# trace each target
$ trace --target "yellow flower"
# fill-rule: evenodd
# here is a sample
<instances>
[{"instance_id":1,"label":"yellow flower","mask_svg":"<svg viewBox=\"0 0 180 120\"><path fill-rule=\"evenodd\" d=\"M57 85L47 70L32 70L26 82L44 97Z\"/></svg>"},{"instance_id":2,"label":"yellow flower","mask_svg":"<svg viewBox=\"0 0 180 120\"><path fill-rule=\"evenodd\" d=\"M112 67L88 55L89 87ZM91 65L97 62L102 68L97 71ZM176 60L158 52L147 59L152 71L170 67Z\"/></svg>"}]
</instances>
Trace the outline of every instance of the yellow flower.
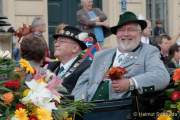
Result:
<instances>
[{"instance_id":1,"label":"yellow flower","mask_svg":"<svg viewBox=\"0 0 180 120\"><path fill-rule=\"evenodd\" d=\"M25 69L27 73L29 73L34 74L35 72L35 71L31 65L30 65L28 61L24 59L20 59L20 61L19 62L21 67Z\"/></svg>"},{"instance_id":2,"label":"yellow flower","mask_svg":"<svg viewBox=\"0 0 180 120\"><path fill-rule=\"evenodd\" d=\"M159 115L157 119L158 120L173 120L171 116L166 113L166 114L163 113Z\"/></svg>"},{"instance_id":3,"label":"yellow flower","mask_svg":"<svg viewBox=\"0 0 180 120\"><path fill-rule=\"evenodd\" d=\"M42 78L41 78L36 81L39 83L46 83L44 79Z\"/></svg>"},{"instance_id":4,"label":"yellow flower","mask_svg":"<svg viewBox=\"0 0 180 120\"><path fill-rule=\"evenodd\" d=\"M28 112L24 109L21 108L15 111L15 117L20 120L28 120L27 113Z\"/></svg>"},{"instance_id":5,"label":"yellow flower","mask_svg":"<svg viewBox=\"0 0 180 120\"><path fill-rule=\"evenodd\" d=\"M46 109L41 108L37 108L37 111L36 112L38 120L53 120L52 115L51 117L51 112Z\"/></svg>"},{"instance_id":6,"label":"yellow flower","mask_svg":"<svg viewBox=\"0 0 180 120\"><path fill-rule=\"evenodd\" d=\"M23 97L26 97L30 91L30 89L25 89L23 92Z\"/></svg>"}]
</instances>

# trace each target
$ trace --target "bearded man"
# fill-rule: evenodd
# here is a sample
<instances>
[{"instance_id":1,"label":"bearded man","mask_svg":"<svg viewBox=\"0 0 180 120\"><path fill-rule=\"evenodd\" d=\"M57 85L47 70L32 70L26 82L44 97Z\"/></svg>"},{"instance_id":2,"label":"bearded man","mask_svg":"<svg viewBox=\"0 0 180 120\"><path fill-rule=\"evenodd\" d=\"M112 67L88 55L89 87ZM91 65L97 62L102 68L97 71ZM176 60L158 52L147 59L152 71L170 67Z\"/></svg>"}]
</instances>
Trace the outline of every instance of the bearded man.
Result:
<instances>
[{"instance_id":1,"label":"bearded man","mask_svg":"<svg viewBox=\"0 0 180 120\"><path fill-rule=\"evenodd\" d=\"M160 55L159 50L155 47L148 44L141 43L141 39L142 31L146 28L147 24L145 20L138 20L136 15L133 13L128 11L120 15L119 21L117 25L111 28L112 33L117 36L117 48L110 49L106 49L96 53L90 68L83 73L80 77L72 93L76 99L84 99L89 101L100 100L108 100L126 98L130 97L132 91L135 89L142 94L148 90L155 91L161 90L168 86L170 79L170 77L163 63L160 59ZM124 76L118 79L112 80L108 77L107 72L111 67L115 67L118 66L125 68L127 72Z\"/></svg>"}]
</instances>

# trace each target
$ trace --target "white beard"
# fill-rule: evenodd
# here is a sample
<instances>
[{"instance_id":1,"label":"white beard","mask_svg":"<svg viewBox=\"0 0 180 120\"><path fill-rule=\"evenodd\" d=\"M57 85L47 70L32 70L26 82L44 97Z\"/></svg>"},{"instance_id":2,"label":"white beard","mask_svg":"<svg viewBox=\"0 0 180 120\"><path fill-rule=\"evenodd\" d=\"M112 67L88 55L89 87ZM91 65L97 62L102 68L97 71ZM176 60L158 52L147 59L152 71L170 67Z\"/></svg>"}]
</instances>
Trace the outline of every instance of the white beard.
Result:
<instances>
[{"instance_id":1,"label":"white beard","mask_svg":"<svg viewBox=\"0 0 180 120\"><path fill-rule=\"evenodd\" d=\"M139 45L140 41L141 40L136 40L128 39L130 40L127 39L125 40L118 40L118 49L119 47L120 51L125 52L131 52L133 50Z\"/></svg>"}]
</instances>

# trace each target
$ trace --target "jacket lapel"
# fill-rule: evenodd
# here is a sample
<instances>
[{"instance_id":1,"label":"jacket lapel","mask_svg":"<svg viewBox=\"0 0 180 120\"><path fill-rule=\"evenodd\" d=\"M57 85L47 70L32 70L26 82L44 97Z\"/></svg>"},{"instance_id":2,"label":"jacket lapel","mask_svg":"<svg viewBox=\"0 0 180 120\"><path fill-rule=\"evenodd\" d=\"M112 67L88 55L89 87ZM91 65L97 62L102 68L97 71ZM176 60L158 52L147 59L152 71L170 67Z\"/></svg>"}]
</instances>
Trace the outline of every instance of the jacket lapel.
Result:
<instances>
[{"instance_id":1,"label":"jacket lapel","mask_svg":"<svg viewBox=\"0 0 180 120\"><path fill-rule=\"evenodd\" d=\"M104 80L106 76L107 71L111 65L113 61L113 57L115 54L115 49L111 50L109 54L104 53L106 54L101 58L101 61L99 58L98 61L100 60L101 62L101 64L95 66L97 67L94 67L94 71L93 73L95 74L92 74L92 78L89 82L89 86L90 88L88 90L88 100L91 100L95 93L98 87L102 80Z\"/></svg>"},{"instance_id":2,"label":"jacket lapel","mask_svg":"<svg viewBox=\"0 0 180 120\"><path fill-rule=\"evenodd\" d=\"M104 55L104 60L103 58L104 62L103 60L102 63L99 67L99 74L97 74L97 80L99 81L103 80L106 76L106 74L108 70L111 66L113 62L113 58L115 55L115 51L112 51L112 53L105 56Z\"/></svg>"}]
</instances>

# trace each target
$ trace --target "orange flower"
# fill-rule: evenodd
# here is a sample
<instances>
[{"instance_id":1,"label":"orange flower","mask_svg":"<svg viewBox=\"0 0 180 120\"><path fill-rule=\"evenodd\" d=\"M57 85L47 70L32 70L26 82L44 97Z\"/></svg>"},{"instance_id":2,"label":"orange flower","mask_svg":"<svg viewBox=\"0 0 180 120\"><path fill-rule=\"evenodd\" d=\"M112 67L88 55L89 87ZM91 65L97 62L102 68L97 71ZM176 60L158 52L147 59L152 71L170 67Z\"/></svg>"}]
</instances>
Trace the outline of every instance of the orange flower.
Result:
<instances>
[{"instance_id":1,"label":"orange flower","mask_svg":"<svg viewBox=\"0 0 180 120\"><path fill-rule=\"evenodd\" d=\"M8 93L3 94L2 99L3 100L5 104L10 104L14 99L14 94L13 96L12 92L8 92Z\"/></svg>"},{"instance_id":2,"label":"orange flower","mask_svg":"<svg viewBox=\"0 0 180 120\"><path fill-rule=\"evenodd\" d=\"M113 67L109 69L108 74L108 76L112 79L110 80L120 79L124 76L123 75L127 73L127 70L125 68L119 67Z\"/></svg>"},{"instance_id":3,"label":"orange flower","mask_svg":"<svg viewBox=\"0 0 180 120\"><path fill-rule=\"evenodd\" d=\"M173 80L176 81L180 80L180 68L179 68L175 70L173 76Z\"/></svg>"}]
</instances>

